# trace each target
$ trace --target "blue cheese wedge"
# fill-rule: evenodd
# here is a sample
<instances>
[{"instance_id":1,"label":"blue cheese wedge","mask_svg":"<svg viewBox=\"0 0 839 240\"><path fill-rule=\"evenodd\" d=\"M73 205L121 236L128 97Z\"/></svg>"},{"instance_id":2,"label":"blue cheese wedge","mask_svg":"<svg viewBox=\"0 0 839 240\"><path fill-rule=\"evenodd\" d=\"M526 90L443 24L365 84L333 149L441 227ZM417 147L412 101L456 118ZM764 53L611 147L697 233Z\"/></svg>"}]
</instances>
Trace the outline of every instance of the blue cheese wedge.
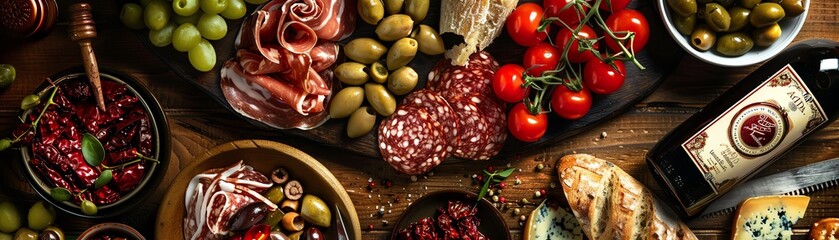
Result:
<instances>
[{"instance_id":1,"label":"blue cheese wedge","mask_svg":"<svg viewBox=\"0 0 839 240\"><path fill-rule=\"evenodd\" d=\"M741 203L736 216L732 239L736 240L745 239L791 239L793 225L803 217L807 208L810 198L806 196L765 196L750 198Z\"/></svg>"},{"instance_id":2,"label":"blue cheese wedge","mask_svg":"<svg viewBox=\"0 0 839 240\"><path fill-rule=\"evenodd\" d=\"M531 214L526 225L523 240L579 240L583 239L583 235L582 230L575 216L561 207L555 206L550 206L543 201Z\"/></svg>"}]
</instances>

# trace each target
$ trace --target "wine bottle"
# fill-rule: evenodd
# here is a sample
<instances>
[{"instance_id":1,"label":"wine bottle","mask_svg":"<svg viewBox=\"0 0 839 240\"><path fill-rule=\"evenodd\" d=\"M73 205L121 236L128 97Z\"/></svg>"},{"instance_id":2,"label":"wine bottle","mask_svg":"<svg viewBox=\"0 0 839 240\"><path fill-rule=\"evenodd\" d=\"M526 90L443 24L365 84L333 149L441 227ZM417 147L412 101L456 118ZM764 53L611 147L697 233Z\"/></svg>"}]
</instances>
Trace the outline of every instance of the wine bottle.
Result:
<instances>
[{"instance_id":1,"label":"wine bottle","mask_svg":"<svg viewBox=\"0 0 839 240\"><path fill-rule=\"evenodd\" d=\"M700 213L703 208L713 201L766 167L799 144L809 135L826 126L838 116L839 110L839 43L831 40L818 39L805 41L788 48L750 74L666 135L648 152L646 159L655 179L673 201L683 217L690 217Z\"/></svg>"}]
</instances>

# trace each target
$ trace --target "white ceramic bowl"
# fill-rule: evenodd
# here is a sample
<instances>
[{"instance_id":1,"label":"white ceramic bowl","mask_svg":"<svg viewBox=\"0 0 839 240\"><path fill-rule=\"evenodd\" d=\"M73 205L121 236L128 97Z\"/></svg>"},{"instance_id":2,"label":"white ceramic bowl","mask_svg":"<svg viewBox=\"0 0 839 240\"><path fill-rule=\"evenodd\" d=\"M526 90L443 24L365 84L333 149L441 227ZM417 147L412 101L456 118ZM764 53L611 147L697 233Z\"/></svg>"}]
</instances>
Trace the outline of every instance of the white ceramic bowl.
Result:
<instances>
[{"instance_id":1,"label":"white ceramic bowl","mask_svg":"<svg viewBox=\"0 0 839 240\"><path fill-rule=\"evenodd\" d=\"M762 62L771 58L787 47L793 40L802 28L809 10L810 0L804 0L805 11L798 16L791 18L787 17L783 19L778 23L782 30L782 35L777 41L768 47L762 47L756 46L744 55L736 57L728 57L720 54L715 51L715 47L704 52L695 49L689 42L689 36L683 35L673 26L671 15L675 15L667 5L666 0L656 0L657 6L662 18L667 31L682 48L695 57L705 62L720 66L733 67L747 66Z\"/></svg>"}]
</instances>

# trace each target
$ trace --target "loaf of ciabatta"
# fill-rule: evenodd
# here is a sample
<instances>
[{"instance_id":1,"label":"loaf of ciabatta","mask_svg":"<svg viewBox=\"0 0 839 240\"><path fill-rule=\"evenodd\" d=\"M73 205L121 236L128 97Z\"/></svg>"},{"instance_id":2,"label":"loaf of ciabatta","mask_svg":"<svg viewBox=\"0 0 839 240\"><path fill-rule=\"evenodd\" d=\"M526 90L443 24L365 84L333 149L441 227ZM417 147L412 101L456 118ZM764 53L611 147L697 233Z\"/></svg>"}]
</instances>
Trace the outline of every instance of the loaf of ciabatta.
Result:
<instances>
[{"instance_id":1,"label":"loaf of ciabatta","mask_svg":"<svg viewBox=\"0 0 839 240\"><path fill-rule=\"evenodd\" d=\"M657 202L650 191L639 182L621 169L610 162L585 154L576 154L563 157L558 165L558 173L564 194L574 214L580 223L584 233L589 239L696 239L695 235L689 229L672 211L665 206Z\"/></svg>"}]
</instances>

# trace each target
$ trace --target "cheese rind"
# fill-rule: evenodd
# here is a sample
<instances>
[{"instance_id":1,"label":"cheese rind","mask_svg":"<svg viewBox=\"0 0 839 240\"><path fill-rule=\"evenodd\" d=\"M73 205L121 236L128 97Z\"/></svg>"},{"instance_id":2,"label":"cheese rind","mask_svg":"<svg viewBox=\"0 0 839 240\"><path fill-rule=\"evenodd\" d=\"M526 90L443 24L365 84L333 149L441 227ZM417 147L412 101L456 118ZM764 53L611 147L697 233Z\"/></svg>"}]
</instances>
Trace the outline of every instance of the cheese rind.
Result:
<instances>
[{"instance_id":1,"label":"cheese rind","mask_svg":"<svg viewBox=\"0 0 839 240\"><path fill-rule=\"evenodd\" d=\"M793 225L804 216L806 210L809 203L810 198L806 196L764 196L750 198L741 203L736 215L733 231L732 239L736 240L745 239L791 239Z\"/></svg>"}]
</instances>

